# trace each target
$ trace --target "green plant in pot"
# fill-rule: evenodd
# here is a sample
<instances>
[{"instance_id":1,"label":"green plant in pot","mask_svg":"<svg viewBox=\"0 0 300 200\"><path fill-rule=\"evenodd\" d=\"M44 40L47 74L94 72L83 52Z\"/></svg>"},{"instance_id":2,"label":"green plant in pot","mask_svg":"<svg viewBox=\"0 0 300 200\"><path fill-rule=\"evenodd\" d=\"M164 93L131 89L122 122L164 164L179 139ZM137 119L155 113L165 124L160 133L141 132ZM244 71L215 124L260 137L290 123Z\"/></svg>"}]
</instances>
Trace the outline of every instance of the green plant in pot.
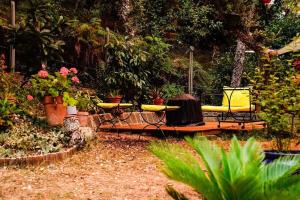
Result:
<instances>
[{"instance_id":1,"label":"green plant in pot","mask_svg":"<svg viewBox=\"0 0 300 200\"><path fill-rule=\"evenodd\" d=\"M78 111L77 115L81 126L86 126L88 125L88 121L89 111L93 110L94 108L94 103L92 98L88 92L78 91L75 98L77 99L77 105Z\"/></svg>"},{"instance_id":2,"label":"green plant in pot","mask_svg":"<svg viewBox=\"0 0 300 200\"><path fill-rule=\"evenodd\" d=\"M261 111L258 116L267 123L267 130L270 135L275 138L276 148L266 152L268 160L268 156L276 158L281 155L299 154L297 155L300 156L299 151L291 151L290 148L291 140L299 138L296 134L295 119L300 113L300 87L295 81L295 72L289 60L281 60L277 58L270 59L265 56L262 60L262 66L257 68L251 84L255 85L254 96L256 103L261 107Z\"/></svg>"},{"instance_id":3,"label":"green plant in pot","mask_svg":"<svg viewBox=\"0 0 300 200\"><path fill-rule=\"evenodd\" d=\"M159 88L155 88L151 90L150 89L150 93L149 96L151 100L152 100L154 105L163 105L164 103L164 99L162 97L162 93L160 89Z\"/></svg>"},{"instance_id":4,"label":"green plant in pot","mask_svg":"<svg viewBox=\"0 0 300 200\"><path fill-rule=\"evenodd\" d=\"M122 95L120 95L120 90L112 90L107 94L106 101L109 103L121 103L122 97Z\"/></svg>"},{"instance_id":5,"label":"green plant in pot","mask_svg":"<svg viewBox=\"0 0 300 200\"><path fill-rule=\"evenodd\" d=\"M77 115L77 110L76 106L78 102L78 101L73 98L69 93L65 92L63 96L64 105L68 106L67 107L67 114L70 116Z\"/></svg>"}]
</instances>

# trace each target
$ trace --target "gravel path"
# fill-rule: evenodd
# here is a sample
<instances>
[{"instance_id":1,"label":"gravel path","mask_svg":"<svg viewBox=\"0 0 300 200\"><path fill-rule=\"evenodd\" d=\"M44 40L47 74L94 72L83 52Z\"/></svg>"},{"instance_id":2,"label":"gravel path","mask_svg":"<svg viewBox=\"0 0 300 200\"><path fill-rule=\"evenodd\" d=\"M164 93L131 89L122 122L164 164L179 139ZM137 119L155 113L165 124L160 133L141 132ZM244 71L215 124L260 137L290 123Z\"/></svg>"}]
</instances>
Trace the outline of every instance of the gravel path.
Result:
<instances>
[{"instance_id":1,"label":"gravel path","mask_svg":"<svg viewBox=\"0 0 300 200\"><path fill-rule=\"evenodd\" d=\"M159 170L159 161L146 150L150 140L156 139L149 137L144 137L139 141L137 135L132 135L122 134L119 138L114 134L100 134L100 138L87 149L62 162L46 166L30 167L21 169L17 168L0 168L0 199L83 199L90 200L99 199L108 200L163 199L170 199L163 188L170 183L177 189L185 194L191 199L198 199L197 194L190 188L182 184L167 179Z\"/></svg>"}]
</instances>

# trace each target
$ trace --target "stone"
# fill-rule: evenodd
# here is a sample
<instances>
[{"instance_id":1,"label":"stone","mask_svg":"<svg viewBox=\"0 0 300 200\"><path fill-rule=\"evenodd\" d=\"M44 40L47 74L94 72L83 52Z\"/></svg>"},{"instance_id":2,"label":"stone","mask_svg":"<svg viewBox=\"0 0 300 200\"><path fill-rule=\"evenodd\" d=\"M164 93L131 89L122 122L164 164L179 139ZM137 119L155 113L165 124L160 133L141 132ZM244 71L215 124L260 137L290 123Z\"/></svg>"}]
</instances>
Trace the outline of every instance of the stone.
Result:
<instances>
[{"instance_id":1,"label":"stone","mask_svg":"<svg viewBox=\"0 0 300 200\"><path fill-rule=\"evenodd\" d=\"M81 133L82 136L83 134L84 139L86 142L91 141L94 139L95 139L96 135L95 131L91 128L89 127L80 127L79 130Z\"/></svg>"},{"instance_id":2,"label":"stone","mask_svg":"<svg viewBox=\"0 0 300 200\"><path fill-rule=\"evenodd\" d=\"M63 131L68 132L73 132L79 129L80 127L80 123L77 117L75 116L70 116L72 117L67 117L64 119L63 130Z\"/></svg>"}]
</instances>

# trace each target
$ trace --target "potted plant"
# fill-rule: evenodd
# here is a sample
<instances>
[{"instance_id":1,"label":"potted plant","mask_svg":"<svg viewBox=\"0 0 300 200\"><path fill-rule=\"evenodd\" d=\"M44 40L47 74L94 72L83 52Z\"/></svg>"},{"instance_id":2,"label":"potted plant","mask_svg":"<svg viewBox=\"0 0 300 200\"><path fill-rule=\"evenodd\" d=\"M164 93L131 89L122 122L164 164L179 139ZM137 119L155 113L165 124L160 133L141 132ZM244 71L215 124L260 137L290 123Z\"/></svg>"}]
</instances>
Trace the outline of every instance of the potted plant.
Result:
<instances>
[{"instance_id":1,"label":"potted plant","mask_svg":"<svg viewBox=\"0 0 300 200\"><path fill-rule=\"evenodd\" d=\"M43 69L38 72L38 74L32 76L30 80L32 92L38 99L43 102L45 110L46 117L49 125L59 125L63 124L64 118L66 116L67 112L66 104L64 104L63 99L68 99L68 92L72 92L72 86L78 84L80 79L76 76L77 72L76 68L67 69L66 67L61 67L59 71L52 74L50 74L47 70Z\"/></svg>"},{"instance_id":2,"label":"potted plant","mask_svg":"<svg viewBox=\"0 0 300 200\"><path fill-rule=\"evenodd\" d=\"M121 103L122 97L119 92L121 91L117 90L111 90L108 94L106 98L106 101L109 103Z\"/></svg>"},{"instance_id":3,"label":"potted plant","mask_svg":"<svg viewBox=\"0 0 300 200\"><path fill-rule=\"evenodd\" d=\"M77 93L76 98L78 102L77 106L78 110L77 116L82 127L83 126L88 126L88 121L89 111L93 109L94 103L93 105L93 101L89 93L85 93L81 91Z\"/></svg>"},{"instance_id":4,"label":"potted plant","mask_svg":"<svg viewBox=\"0 0 300 200\"><path fill-rule=\"evenodd\" d=\"M77 106L78 101L76 100L72 97L71 97L69 93L65 92L63 96L63 104L67 106L67 112L68 116L72 116L77 115L77 109L76 104Z\"/></svg>"},{"instance_id":5,"label":"potted plant","mask_svg":"<svg viewBox=\"0 0 300 200\"><path fill-rule=\"evenodd\" d=\"M162 94L160 90L161 89L155 88L154 89L150 91L150 95L149 96L153 102L154 105L163 105L164 103L164 99L160 96L162 96Z\"/></svg>"},{"instance_id":6,"label":"potted plant","mask_svg":"<svg viewBox=\"0 0 300 200\"><path fill-rule=\"evenodd\" d=\"M269 162L281 156L291 155L300 156L300 151L294 151L290 149L291 140L297 138L296 134L295 119L300 113L300 86L294 81L295 71L291 66L290 62L285 60L264 58L263 66L256 69L255 75L252 82L255 87L253 98L261 108L261 112L259 114L260 118L266 122L268 134L275 137L275 148L265 151L266 155L266 161Z\"/></svg>"}]
</instances>

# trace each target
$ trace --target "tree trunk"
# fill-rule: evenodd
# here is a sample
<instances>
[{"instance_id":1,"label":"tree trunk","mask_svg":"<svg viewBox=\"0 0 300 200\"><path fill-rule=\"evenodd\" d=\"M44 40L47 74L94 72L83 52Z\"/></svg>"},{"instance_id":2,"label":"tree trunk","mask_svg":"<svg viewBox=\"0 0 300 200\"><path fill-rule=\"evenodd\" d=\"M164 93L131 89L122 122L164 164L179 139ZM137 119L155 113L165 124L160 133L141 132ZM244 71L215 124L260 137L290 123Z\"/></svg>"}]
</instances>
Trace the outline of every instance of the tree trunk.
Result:
<instances>
[{"instance_id":1,"label":"tree trunk","mask_svg":"<svg viewBox=\"0 0 300 200\"><path fill-rule=\"evenodd\" d=\"M130 35L134 35L134 32L130 26L130 22L129 15L132 9L131 1L129 0L121 0L120 3L120 5L118 13L121 23L122 21L123 28L125 33Z\"/></svg>"},{"instance_id":2,"label":"tree trunk","mask_svg":"<svg viewBox=\"0 0 300 200\"><path fill-rule=\"evenodd\" d=\"M245 55L246 46L241 40L237 39L237 46L235 54L234 62L234 66L231 81L231 87L239 87L241 83L241 80L243 72L244 67Z\"/></svg>"}]
</instances>

